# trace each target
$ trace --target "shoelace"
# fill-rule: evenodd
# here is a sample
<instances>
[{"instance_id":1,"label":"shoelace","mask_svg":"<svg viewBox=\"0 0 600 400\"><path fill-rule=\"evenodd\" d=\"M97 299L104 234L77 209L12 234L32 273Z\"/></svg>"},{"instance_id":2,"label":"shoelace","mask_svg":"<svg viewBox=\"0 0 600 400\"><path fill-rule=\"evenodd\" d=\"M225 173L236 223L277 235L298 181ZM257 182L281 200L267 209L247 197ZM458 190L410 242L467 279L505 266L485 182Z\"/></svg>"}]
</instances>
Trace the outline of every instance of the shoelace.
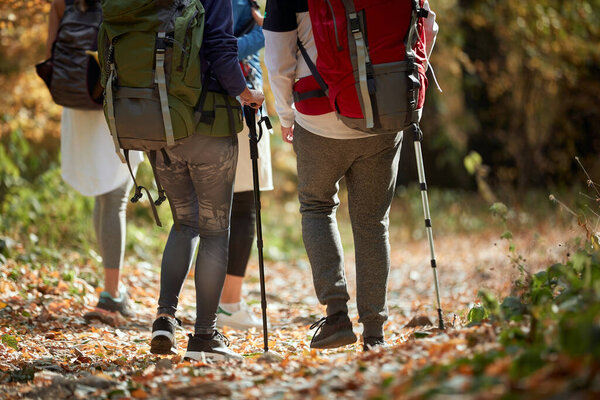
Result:
<instances>
[{"instance_id":1,"label":"shoelace","mask_svg":"<svg viewBox=\"0 0 600 400\"><path fill-rule=\"evenodd\" d=\"M217 338L222 340L226 345L227 346L231 345L230 344L230 342L228 338L224 336L221 332L217 331L216 330L212 338Z\"/></svg>"},{"instance_id":2,"label":"shoelace","mask_svg":"<svg viewBox=\"0 0 600 400\"><path fill-rule=\"evenodd\" d=\"M311 325L309 329L316 329L311 340L311 345L318 334L322 328L327 322L327 317L324 317L322 318Z\"/></svg>"},{"instance_id":3,"label":"shoelace","mask_svg":"<svg viewBox=\"0 0 600 400\"><path fill-rule=\"evenodd\" d=\"M220 332L215 330L212 337L211 336L211 340L220 340L224 342L227 347L231 344L230 343L229 339ZM193 334L188 334L189 339L191 339L195 337L197 335Z\"/></svg>"}]
</instances>

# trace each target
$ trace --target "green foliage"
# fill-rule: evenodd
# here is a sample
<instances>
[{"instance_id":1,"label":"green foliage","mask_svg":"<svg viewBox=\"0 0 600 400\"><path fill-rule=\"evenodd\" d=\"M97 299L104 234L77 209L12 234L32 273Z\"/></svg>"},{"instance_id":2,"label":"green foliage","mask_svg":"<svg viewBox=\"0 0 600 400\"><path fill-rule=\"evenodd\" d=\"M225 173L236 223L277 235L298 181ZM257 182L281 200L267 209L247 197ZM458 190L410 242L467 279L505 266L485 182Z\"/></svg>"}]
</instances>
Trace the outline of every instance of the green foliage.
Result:
<instances>
[{"instance_id":1,"label":"green foliage","mask_svg":"<svg viewBox=\"0 0 600 400\"><path fill-rule=\"evenodd\" d=\"M0 221L3 228L3 233L29 243L33 245L31 250L38 245L45 247L58 247L62 245L82 247L89 245L89 238L93 237L90 218L93 208L93 200L82 196L67 186L62 180L59 168L53 167L31 182L23 181L21 185L15 186L8 191L0 208L1 214Z\"/></svg>"},{"instance_id":2,"label":"green foliage","mask_svg":"<svg viewBox=\"0 0 600 400\"><path fill-rule=\"evenodd\" d=\"M481 306L474 306L468 311L467 318L470 324L475 324L483 322L487 318L489 314L485 308Z\"/></svg>"},{"instance_id":3,"label":"green foliage","mask_svg":"<svg viewBox=\"0 0 600 400\"><path fill-rule=\"evenodd\" d=\"M591 170L598 171L600 143L597 133L600 129L600 111L597 106L600 83L597 78L600 67L600 4L599 0L475 1L440 0L432 3L440 25L440 33L431 59L444 93L439 95L430 85L423 124L425 133L432 137L425 150L432 151L436 161L428 165L429 175L443 183L448 175L466 174L462 162L465 157L465 167L470 170L473 164L467 161L474 151L480 155L483 162L491 167L490 178L496 183L543 186L552 183L568 183L578 172L572 156L579 154Z\"/></svg>"},{"instance_id":4,"label":"green foliage","mask_svg":"<svg viewBox=\"0 0 600 400\"><path fill-rule=\"evenodd\" d=\"M467 320L471 323L481 323L487 320L497 324L500 329L499 341L509 350L517 355L511 367L511 374L514 378L525 377L543 366L550 354L557 352L573 357L582 357L589 360L589 357L600 357L600 278L600 259L599 254L580 249L566 264L556 264L531 276L525 287L518 286L518 295L505 297L499 305L488 291L480 291L481 304L469 309Z\"/></svg>"},{"instance_id":5,"label":"green foliage","mask_svg":"<svg viewBox=\"0 0 600 400\"><path fill-rule=\"evenodd\" d=\"M474 175L479 167L481 166L483 160L482 159L481 155L475 151L471 151L464 159L464 164L465 168L469 174Z\"/></svg>"},{"instance_id":6,"label":"green foliage","mask_svg":"<svg viewBox=\"0 0 600 400\"><path fill-rule=\"evenodd\" d=\"M2 334L1 340L2 344L6 345L16 350L18 350L18 343L16 337L11 335L6 334Z\"/></svg>"}]
</instances>

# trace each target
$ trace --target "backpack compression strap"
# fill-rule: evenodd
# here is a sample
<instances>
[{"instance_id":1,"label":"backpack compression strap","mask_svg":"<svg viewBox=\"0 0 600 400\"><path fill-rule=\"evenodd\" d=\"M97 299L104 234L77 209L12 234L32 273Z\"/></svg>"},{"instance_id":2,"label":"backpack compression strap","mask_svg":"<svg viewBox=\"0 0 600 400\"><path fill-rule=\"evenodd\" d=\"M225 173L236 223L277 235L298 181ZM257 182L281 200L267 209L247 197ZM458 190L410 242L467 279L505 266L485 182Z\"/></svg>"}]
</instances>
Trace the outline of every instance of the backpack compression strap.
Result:
<instances>
[{"instance_id":1,"label":"backpack compression strap","mask_svg":"<svg viewBox=\"0 0 600 400\"><path fill-rule=\"evenodd\" d=\"M117 134L114 110L113 98L113 84L115 72L115 67L113 58L114 56L114 48L111 43L109 50L110 73L107 81L105 101L106 101L107 113L108 126L114 142L116 152L122 163L127 163L126 159L121 152L121 148Z\"/></svg>"},{"instance_id":2,"label":"backpack compression strap","mask_svg":"<svg viewBox=\"0 0 600 400\"><path fill-rule=\"evenodd\" d=\"M313 63L308 54L300 39L298 37L297 41L297 45L301 53L301 54L313 76L319 85L321 89L302 93L293 92L293 97L295 102L298 102L312 98L321 97L327 97L328 86L323 79L319 73L315 64Z\"/></svg>"},{"instance_id":3,"label":"backpack compression strap","mask_svg":"<svg viewBox=\"0 0 600 400\"><path fill-rule=\"evenodd\" d=\"M153 203L157 206L160 206L167 198L166 193L160 181L156 166L157 154L157 150L152 150L147 153L149 162L152 168L159 196L159 198ZM173 219L173 224L176 231L180 231L180 226L179 224L175 207L172 201L169 201L169 203ZM171 161L164 147L159 151L161 151L163 157L164 163L167 167L171 165Z\"/></svg>"},{"instance_id":4,"label":"backpack compression strap","mask_svg":"<svg viewBox=\"0 0 600 400\"><path fill-rule=\"evenodd\" d=\"M143 197L142 190L145 191L149 199L152 210L156 223L160 228L162 225L157 212L155 204L149 191L146 187L137 184L137 181L134 174L130 164L129 155L129 150L124 148L124 153L127 165L135 186L135 192L134 196L129 200L133 203L137 202ZM159 193L160 196L160 190Z\"/></svg>"},{"instance_id":5,"label":"backpack compression strap","mask_svg":"<svg viewBox=\"0 0 600 400\"><path fill-rule=\"evenodd\" d=\"M166 48L166 32L158 32L156 43L156 54L155 58L156 62L156 66L155 83L157 83L158 87L164 126L166 136L167 146L172 146L175 144L174 137L168 101L168 96L167 92L165 71L164 67Z\"/></svg>"},{"instance_id":6,"label":"backpack compression strap","mask_svg":"<svg viewBox=\"0 0 600 400\"><path fill-rule=\"evenodd\" d=\"M371 102L367 80L367 64L370 64L370 59L358 16L355 10L353 1L345 1L348 12L348 21L350 29L356 45L357 59L359 78L359 87L364 109L364 115L366 122L366 128L374 128L374 123L373 108Z\"/></svg>"},{"instance_id":7,"label":"backpack compression strap","mask_svg":"<svg viewBox=\"0 0 600 400\"><path fill-rule=\"evenodd\" d=\"M411 20L406 42L405 45L406 53L405 57L409 64L408 66L407 73L410 87L408 93L408 103L410 107L410 111L407 115L405 123L409 125L415 122L418 126L419 119L417 107L417 100L415 100L415 91L419 91L421 84L417 78L411 73L417 68L414 51L412 49L414 41L419 39L414 36L418 35L418 20L421 18L426 18L428 14L427 10L419 6L419 0L412 0L412 9Z\"/></svg>"}]
</instances>

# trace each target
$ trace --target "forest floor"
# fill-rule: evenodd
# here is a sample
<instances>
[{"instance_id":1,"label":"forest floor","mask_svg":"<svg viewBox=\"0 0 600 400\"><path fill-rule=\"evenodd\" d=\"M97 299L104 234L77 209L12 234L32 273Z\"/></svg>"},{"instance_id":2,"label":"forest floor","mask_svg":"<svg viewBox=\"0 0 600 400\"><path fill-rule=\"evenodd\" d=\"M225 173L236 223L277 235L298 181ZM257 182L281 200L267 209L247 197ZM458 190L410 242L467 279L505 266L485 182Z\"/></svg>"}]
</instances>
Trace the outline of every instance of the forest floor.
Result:
<instances>
[{"instance_id":1,"label":"forest floor","mask_svg":"<svg viewBox=\"0 0 600 400\"><path fill-rule=\"evenodd\" d=\"M124 270L125 282L134 301L135 317L113 326L86 323L82 316L96 301L99 288L92 287L84 278L97 272L90 263L83 263L79 252L65 253L58 266L34 264L8 260L0 271L0 398L243 398L260 399L283 398L421 398L444 394L461 393L472 398L498 398L507 393L536 393L537 398L560 392L569 379L556 379L556 368L544 369L523 381L509 375L510 359L500 358L485 365L486 382L474 373L473 366L459 363L449 369L443 382L424 378L422 372L435 365L449 365L457 360L478 357L499 348L496 330L487 324L467 326L466 316L482 287L500 296L508 295L519 272L510 261L507 242L501 239L498 229L489 227L474 233L441 234L436 239L445 331L437 329L432 273L429 264L429 249L425 240L404 240L392 230L392 261L389 279L389 319L385 326L387 347L363 353L360 343L334 350L316 351L309 348L312 333L308 326L323 316L323 307L316 302L309 265L304 257L294 261L266 261L270 349L282 356L284 361L267 362L261 358L263 343L262 331L243 332L227 329L223 332L231 341L231 348L245 357L244 362L202 363L182 360L187 340L185 333L192 331L194 318L193 279L187 279L181 298L184 331L178 333L179 355L162 358L149 353L149 342L159 285L159 270L147 262L127 263ZM568 242L576 233L542 222L515 232L513 242L533 272L567 259L570 248ZM245 289L247 302L260 314L260 296L256 260L252 258ZM354 255L347 250L346 269L351 293L350 314L356 333L360 333L355 303ZM426 315L434 326L406 327L412 318Z\"/></svg>"}]
</instances>

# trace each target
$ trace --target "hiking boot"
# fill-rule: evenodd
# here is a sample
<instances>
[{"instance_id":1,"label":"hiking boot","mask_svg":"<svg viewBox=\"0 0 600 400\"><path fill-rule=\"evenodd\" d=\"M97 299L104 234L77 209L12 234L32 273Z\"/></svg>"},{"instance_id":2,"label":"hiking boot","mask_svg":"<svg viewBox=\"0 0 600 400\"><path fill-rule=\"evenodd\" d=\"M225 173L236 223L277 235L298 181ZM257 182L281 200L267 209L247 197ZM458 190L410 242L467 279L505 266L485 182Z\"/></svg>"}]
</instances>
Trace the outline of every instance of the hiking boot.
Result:
<instances>
[{"instance_id":1,"label":"hiking boot","mask_svg":"<svg viewBox=\"0 0 600 400\"><path fill-rule=\"evenodd\" d=\"M348 316L345 312L342 311L323 318L310 326L310 329L316 329L315 333L311 341L310 346L312 348L323 349L335 348L354 343L358 340L352 329L352 324Z\"/></svg>"},{"instance_id":2,"label":"hiking boot","mask_svg":"<svg viewBox=\"0 0 600 400\"><path fill-rule=\"evenodd\" d=\"M178 318L161 316L154 321L152 328L152 332L151 347L150 351L154 354L177 354L176 341L175 332L177 328L182 326L181 322Z\"/></svg>"},{"instance_id":3,"label":"hiking boot","mask_svg":"<svg viewBox=\"0 0 600 400\"><path fill-rule=\"evenodd\" d=\"M100 292L99 300L94 310L85 314L84 315L84 319L90 323L94 320L98 320L102 322L113 326L119 324L119 315L126 317L130 317L134 315L130 308L129 302L129 298L126 287L123 285L119 285L119 298L113 298L108 292L104 291Z\"/></svg>"},{"instance_id":4,"label":"hiking boot","mask_svg":"<svg viewBox=\"0 0 600 400\"><path fill-rule=\"evenodd\" d=\"M251 328L255 328L259 329L262 328L262 321L254 315L243 300L240 304L240 309L233 312L229 312L220 305L217 311L217 327L223 328L225 326L239 330L247 330Z\"/></svg>"},{"instance_id":5,"label":"hiking boot","mask_svg":"<svg viewBox=\"0 0 600 400\"><path fill-rule=\"evenodd\" d=\"M243 357L228 348L229 340L221 333L215 330L211 338L204 338L198 334L194 335L188 334L189 338L187 350L184 357L186 359L200 361L206 361L243 360Z\"/></svg>"},{"instance_id":6,"label":"hiking boot","mask_svg":"<svg viewBox=\"0 0 600 400\"><path fill-rule=\"evenodd\" d=\"M370 336L368 337L364 337L363 340L363 351L368 351L376 348L377 347L387 347L383 337L374 336Z\"/></svg>"}]
</instances>

